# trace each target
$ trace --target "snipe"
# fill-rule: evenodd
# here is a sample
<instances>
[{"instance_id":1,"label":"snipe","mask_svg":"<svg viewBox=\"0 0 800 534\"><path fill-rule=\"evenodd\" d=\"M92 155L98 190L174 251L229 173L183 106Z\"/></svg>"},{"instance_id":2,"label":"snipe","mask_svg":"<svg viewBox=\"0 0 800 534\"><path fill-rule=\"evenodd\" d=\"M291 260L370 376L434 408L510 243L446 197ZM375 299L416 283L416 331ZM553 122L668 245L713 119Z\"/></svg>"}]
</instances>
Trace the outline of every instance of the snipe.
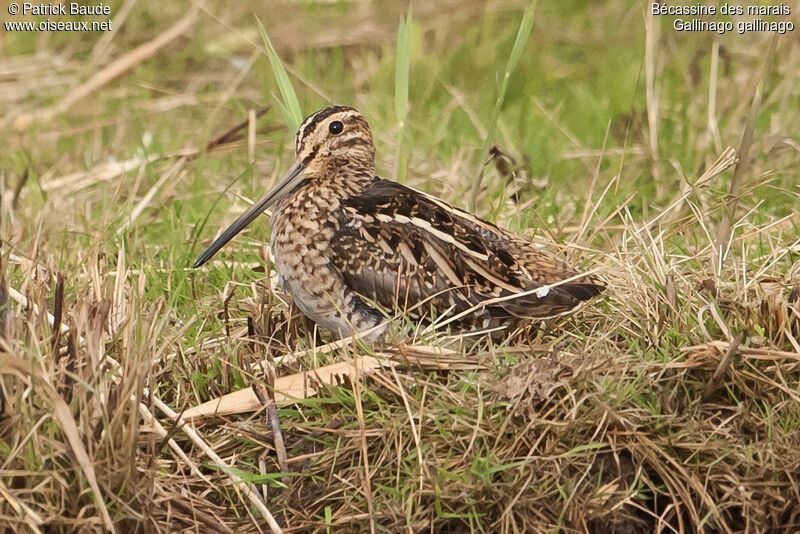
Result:
<instances>
[{"instance_id":1,"label":"snipe","mask_svg":"<svg viewBox=\"0 0 800 534\"><path fill-rule=\"evenodd\" d=\"M523 239L428 194L375 175L373 138L367 120L354 108L337 106L323 109L305 119L296 133L296 162L268 193L229 226L197 260L193 267L199 267L272 204L277 204L272 215L272 247L276 270L283 287L304 314L335 335L342 336L374 328L399 311L416 318L440 314L463 315L460 327L485 326L552 317L569 313L605 289L603 282L594 275L582 275L565 263L537 249ZM366 336L369 341L380 337L385 329L385 324Z\"/></svg>"}]
</instances>

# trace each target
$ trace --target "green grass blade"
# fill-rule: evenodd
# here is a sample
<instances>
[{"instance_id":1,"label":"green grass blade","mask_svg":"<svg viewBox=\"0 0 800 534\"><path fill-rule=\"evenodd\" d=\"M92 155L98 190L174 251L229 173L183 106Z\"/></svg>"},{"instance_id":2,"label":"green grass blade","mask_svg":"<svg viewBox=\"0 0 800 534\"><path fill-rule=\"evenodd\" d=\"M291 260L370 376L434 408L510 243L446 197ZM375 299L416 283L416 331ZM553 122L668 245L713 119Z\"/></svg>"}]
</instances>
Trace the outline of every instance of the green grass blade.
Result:
<instances>
[{"instance_id":1,"label":"green grass blade","mask_svg":"<svg viewBox=\"0 0 800 534\"><path fill-rule=\"evenodd\" d=\"M504 81L507 80L515 69L521 57L530 35L534 20L534 12L536 1L534 0L526 9L523 15L514 44L505 69L504 76ZM505 91L503 89L503 97Z\"/></svg>"},{"instance_id":2,"label":"green grass blade","mask_svg":"<svg viewBox=\"0 0 800 534\"><path fill-rule=\"evenodd\" d=\"M405 125L408 113L409 99L410 43L410 33L412 21L412 15L410 11L405 18L401 17L399 24L396 49L395 70L395 96L394 100L395 114L398 125L398 137L397 152L395 160L395 179L401 183L405 182L407 171L408 156L405 140Z\"/></svg>"},{"instance_id":3,"label":"green grass blade","mask_svg":"<svg viewBox=\"0 0 800 534\"><path fill-rule=\"evenodd\" d=\"M269 60L281 94L281 99L279 105L290 132L296 131L303 119L301 108L297 97L290 80L275 49L272 44L261 22L257 17L256 21L262 38L265 44Z\"/></svg>"},{"instance_id":4,"label":"green grass blade","mask_svg":"<svg viewBox=\"0 0 800 534\"><path fill-rule=\"evenodd\" d=\"M474 183L469 207L475 210L482 183L485 165L483 163L487 160L490 148L493 143L497 125L502 108L509 80L522 55L533 26L536 0L533 0L525 10L517 33L516 38L504 70L497 96L493 113L481 151L480 169Z\"/></svg>"},{"instance_id":5,"label":"green grass blade","mask_svg":"<svg viewBox=\"0 0 800 534\"><path fill-rule=\"evenodd\" d=\"M409 30L409 26L411 22L411 13L409 13L406 18L401 18L399 24L397 42L395 70L395 112L396 118L401 128L403 127L407 116L408 106L410 55Z\"/></svg>"}]
</instances>

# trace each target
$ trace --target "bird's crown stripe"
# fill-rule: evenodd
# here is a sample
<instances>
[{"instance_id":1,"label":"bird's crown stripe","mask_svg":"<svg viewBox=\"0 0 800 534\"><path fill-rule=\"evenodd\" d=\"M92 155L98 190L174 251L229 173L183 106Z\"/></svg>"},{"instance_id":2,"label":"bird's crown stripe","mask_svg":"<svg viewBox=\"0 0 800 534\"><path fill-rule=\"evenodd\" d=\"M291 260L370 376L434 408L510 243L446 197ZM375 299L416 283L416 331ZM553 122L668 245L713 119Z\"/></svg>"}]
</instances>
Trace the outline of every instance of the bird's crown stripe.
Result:
<instances>
[{"instance_id":1,"label":"bird's crown stripe","mask_svg":"<svg viewBox=\"0 0 800 534\"><path fill-rule=\"evenodd\" d=\"M299 139L304 139L314 131L319 123L334 114L347 111L356 112L353 108L345 106L333 106L321 110L308 118L301 126L298 130L299 135L302 132Z\"/></svg>"}]
</instances>

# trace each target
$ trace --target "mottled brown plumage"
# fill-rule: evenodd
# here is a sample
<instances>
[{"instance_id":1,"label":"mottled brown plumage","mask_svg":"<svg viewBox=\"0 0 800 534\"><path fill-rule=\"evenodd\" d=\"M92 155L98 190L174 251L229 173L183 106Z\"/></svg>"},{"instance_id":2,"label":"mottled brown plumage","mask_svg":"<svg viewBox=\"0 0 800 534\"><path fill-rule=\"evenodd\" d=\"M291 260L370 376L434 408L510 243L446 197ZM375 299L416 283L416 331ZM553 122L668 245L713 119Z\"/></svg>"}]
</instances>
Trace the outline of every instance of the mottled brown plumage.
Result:
<instances>
[{"instance_id":1,"label":"mottled brown plumage","mask_svg":"<svg viewBox=\"0 0 800 534\"><path fill-rule=\"evenodd\" d=\"M194 264L201 265L271 204L277 203L272 216L272 245L276 270L285 291L290 294L301 311L324 328L340 336L372 329L400 311L416 318L447 313L454 315L467 312L459 324L489 326L567 314L605 289L601 279L592 275L582 275L565 263L533 247L529 242L421 191L375 176L373 139L366 119L352 107L328 107L306 118L296 135L297 162L277 185L228 228ZM376 339L386 327L377 327L367 338Z\"/></svg>"}]
</instances>

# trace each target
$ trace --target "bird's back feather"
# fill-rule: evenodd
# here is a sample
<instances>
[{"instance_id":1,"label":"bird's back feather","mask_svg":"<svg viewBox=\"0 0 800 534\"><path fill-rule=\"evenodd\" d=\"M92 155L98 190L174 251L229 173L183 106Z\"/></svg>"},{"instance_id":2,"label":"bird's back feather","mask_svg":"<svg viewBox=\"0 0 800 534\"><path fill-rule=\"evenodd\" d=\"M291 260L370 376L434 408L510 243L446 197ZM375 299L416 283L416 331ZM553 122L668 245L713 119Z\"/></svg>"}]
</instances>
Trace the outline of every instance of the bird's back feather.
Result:
<instances>
[{"instance_id":1,"label":"bird's back feather","mask_svg":"<svg viewBox=\"0 0 800 534\"><path fill-rule=\"evenodd\" d=\"M392 181L377 178L357 195L342 199L334 236L331 242L334 266L351 289L391 313L400 310L414 310L413 315L425 315L430 308L441 310L452 308L456 312L478 306L477 315L494 318L546 318L570 312L583 302L599 294L606 287L598 277L580 274L567 264L535 248L528 242L486 221L451 206L440 199ZM569 279L573 280L551 287L546 287Z\"/></svg>"}]
</instances>

